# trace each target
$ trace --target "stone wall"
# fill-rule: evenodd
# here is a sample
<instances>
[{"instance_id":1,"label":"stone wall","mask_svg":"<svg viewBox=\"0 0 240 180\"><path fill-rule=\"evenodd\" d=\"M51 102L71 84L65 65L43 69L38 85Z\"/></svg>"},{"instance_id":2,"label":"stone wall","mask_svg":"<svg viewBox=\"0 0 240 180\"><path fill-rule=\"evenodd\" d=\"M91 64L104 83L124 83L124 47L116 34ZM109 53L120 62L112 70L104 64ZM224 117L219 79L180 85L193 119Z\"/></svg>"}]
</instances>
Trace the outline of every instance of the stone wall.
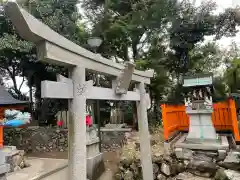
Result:
<instances>
[{"instance_id":1,"label":"stone wall","mask_svg":"<svg viewBox=\"0 0 240 180\"><path fill-rule=\"evenodd\" d=\"M15 146L17 147L17 149L23 150L27 153L34 152L42 152L61 151L65 151L67 150L68 142L68 131L65 129L50 128L42 127L28 127L30 128L20 129L21 128L13 129L15 128L4 129L4 145Z\"/></svg>"},{"instance_id":2,"label":"stone wall","mask_svg":"<svg viewBox=\"0 0 240 180\"><path fill-rule=\"evenodd\" d=\"M34 152L44 152L59 151L64 152L62 151L67 151L68 145L68 130L66 129L62 129L42 127L36 127L38 126L34 127L31 127L23 129L19 128L14 128L4 129L4 145L12 146L16 146L17 148L18 149L23 150L27 153ZM104 150L109 151L113 151L121 146L124 142L125 137L125 133L121 132L103 132L102 135L102 146Z\"/></svg>"}]
</instances>

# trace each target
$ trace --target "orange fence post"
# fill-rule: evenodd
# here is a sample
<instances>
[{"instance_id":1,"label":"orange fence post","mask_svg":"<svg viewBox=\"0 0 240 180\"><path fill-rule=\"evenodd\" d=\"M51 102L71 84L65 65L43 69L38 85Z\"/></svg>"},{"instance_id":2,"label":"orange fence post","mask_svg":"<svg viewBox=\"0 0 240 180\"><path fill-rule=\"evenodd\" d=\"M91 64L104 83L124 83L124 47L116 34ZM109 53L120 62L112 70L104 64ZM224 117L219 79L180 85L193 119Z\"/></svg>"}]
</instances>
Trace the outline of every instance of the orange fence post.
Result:
<instances>
[{"instance_id":1,"label":"orange fence post","mask_svg":"<svg viewBox=\"0 0 240 180\"><path fill-rule=\"evenodd\" d=\"M3 134L4 134L3 130L3 126L0 126L0 148L3 148L3 141L4 143Z\"/></svg>"},{"instance_id":2,"label":"orange fence post","mask_svg":"<svg viewBox=\"0 0 240 180\"><path fill-rule=\"evenodd\" d=\"M161 105L162 111L162 120L164 131L164 139L167 140L168 140L168 136L169 136L168 132L166 128L168 127L167 116L166 109L167 111L166 104L162 104L164 105Z\"/></svg>"},{"instance_id":3,"label":"orange fence post","mask_svg":"<svg viewBox=\"0 0 240 180\"><path fill-rule=\"evenodd\" d=\"M232 98L231 100L230 98L229 103L230 117L232 121L232 125L234 136L236 141L240 141L239 129L238 128L238 123L236 111L235 102Z\"/></svg>"}]
</instances>

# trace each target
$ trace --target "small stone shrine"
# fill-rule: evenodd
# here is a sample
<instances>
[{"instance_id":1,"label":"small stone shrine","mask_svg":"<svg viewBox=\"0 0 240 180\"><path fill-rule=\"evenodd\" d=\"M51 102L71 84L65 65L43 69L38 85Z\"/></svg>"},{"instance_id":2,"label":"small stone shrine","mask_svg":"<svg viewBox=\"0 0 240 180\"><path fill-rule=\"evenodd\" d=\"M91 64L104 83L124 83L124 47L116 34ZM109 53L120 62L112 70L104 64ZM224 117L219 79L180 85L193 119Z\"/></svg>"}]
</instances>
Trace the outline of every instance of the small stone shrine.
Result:
<instances>
[{"instance_id":1,"label":"small stone shrine","mask_svg":"<svg viewBox=\"0 0 240 180\"><path fill-rule=\"evenodd\" d=\"M186 112L189 117L189 130L188 134L183 134L183 136L176 142L175 147L175 152L182 152L183 149L188 148L186 149L199 150L220 151L225 153L229 148L227 137L222 135L217 134L212 122L213 104L212 96L213 92L213 86L212 84L213 78L211 74L204 74L191 77L184 78L184 82L183 86L189 91L185 95L185 102Z\"/></svg>"}]
</instances>

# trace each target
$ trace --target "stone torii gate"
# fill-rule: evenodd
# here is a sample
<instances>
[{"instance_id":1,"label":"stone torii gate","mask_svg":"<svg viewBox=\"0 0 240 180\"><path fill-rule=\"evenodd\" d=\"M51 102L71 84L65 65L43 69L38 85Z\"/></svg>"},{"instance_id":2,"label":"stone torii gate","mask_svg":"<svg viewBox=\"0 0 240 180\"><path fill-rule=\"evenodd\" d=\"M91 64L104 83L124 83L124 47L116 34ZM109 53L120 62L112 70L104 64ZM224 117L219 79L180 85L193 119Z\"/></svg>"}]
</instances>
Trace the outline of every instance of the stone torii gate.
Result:
<instances>
[{"instance_id":1,"label":"stone torii gate","mask_svg":"<svg viewBox=\"0 0 240 180\"><path fill-rule=\"evenodd\" d=\"M6 13L11 20L14 26L21 37L36 44L37 52L37 56L40 61L67 67L69 68L69 79L58 75L57 82L47 81L42 81L42 98L54 98L69 99L69 109L71 116L69 124L69 180L86 180L86 132L85 116L86 114L86 99L111 100L119 100L136 101L137 105L141 152L141 158L144 180L153 180L153 171L152 166L150 141L148 127L145 84L150 84L150 79L153 75L153 71L142 71L134 70L134 65L129 62L125 67L120 64L111 61L89 51L79 46L60 35L38 20L26 11L20 7L14 2L8 2L5 7ZM112 83L112 89L108 88L94 87L92 81L85 81L85 76L86 70L110 75L115 77ZM137 86L135 91L127 91L131 81L135 82Z\"/></svg>"}]
</instances>

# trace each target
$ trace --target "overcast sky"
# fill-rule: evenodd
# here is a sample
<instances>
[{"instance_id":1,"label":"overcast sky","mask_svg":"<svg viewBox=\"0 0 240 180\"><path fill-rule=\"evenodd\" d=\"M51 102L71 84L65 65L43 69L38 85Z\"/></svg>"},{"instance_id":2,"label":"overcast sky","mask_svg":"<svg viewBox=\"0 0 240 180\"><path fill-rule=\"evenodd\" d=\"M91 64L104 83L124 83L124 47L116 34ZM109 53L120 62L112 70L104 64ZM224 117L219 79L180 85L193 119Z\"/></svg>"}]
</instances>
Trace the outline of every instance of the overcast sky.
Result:
<instances>
[{"instance_id":1,"label":"overcast sky","mask_svg":"<svg viewBox=\"0 0 240 180\"><path fill-rule=\"evenodd\" d=\"M221 12L224 11L225 8L234 7L239 6L240 4L240 0L213 0L217 3L218 9L217 7L217 12ZM239 46L240 44L240 33L237 33L237 35L235 37L229 38L224 37L220 40L218 42L221 47L226 48L230 45L232 41L235 41ZM196 4L197 6L201 4L204 0L194 0L196 1ZM204 38L208 41L212 41L210 40L213 38L209 37ZM193 0L191 0L193 1L195 1Z\"/></svg>"},{"instance_id":2,"label":"overcast sky","mask_svg":"<svg viewBox=\"0 0 240 180\"><path fill-rule=\"evenodd\" d=\"M224 10L225 8L232 7L239 5L240 5L240 0L215 0L218 6L217 12L220 12ZM222 38L219 42L218 40L219 45L225 48L229 46L233 40L234 41L239 45L240 45L240 33L238 33L236 37L230 38ZM27 86L25 82L21 90L25 93L29 92L29 88ZM196 1L195 2L197 6L201 4L202 1L204 1L205 0L192 0L193 2ZM18 85L20 85L23 79L18 77L17 80ZM211 41L211 37L207 37L206 40L207 41ZM10 86L12 85L11 81L7 81L8 85Z\"/></svg>"}]
</instances>

